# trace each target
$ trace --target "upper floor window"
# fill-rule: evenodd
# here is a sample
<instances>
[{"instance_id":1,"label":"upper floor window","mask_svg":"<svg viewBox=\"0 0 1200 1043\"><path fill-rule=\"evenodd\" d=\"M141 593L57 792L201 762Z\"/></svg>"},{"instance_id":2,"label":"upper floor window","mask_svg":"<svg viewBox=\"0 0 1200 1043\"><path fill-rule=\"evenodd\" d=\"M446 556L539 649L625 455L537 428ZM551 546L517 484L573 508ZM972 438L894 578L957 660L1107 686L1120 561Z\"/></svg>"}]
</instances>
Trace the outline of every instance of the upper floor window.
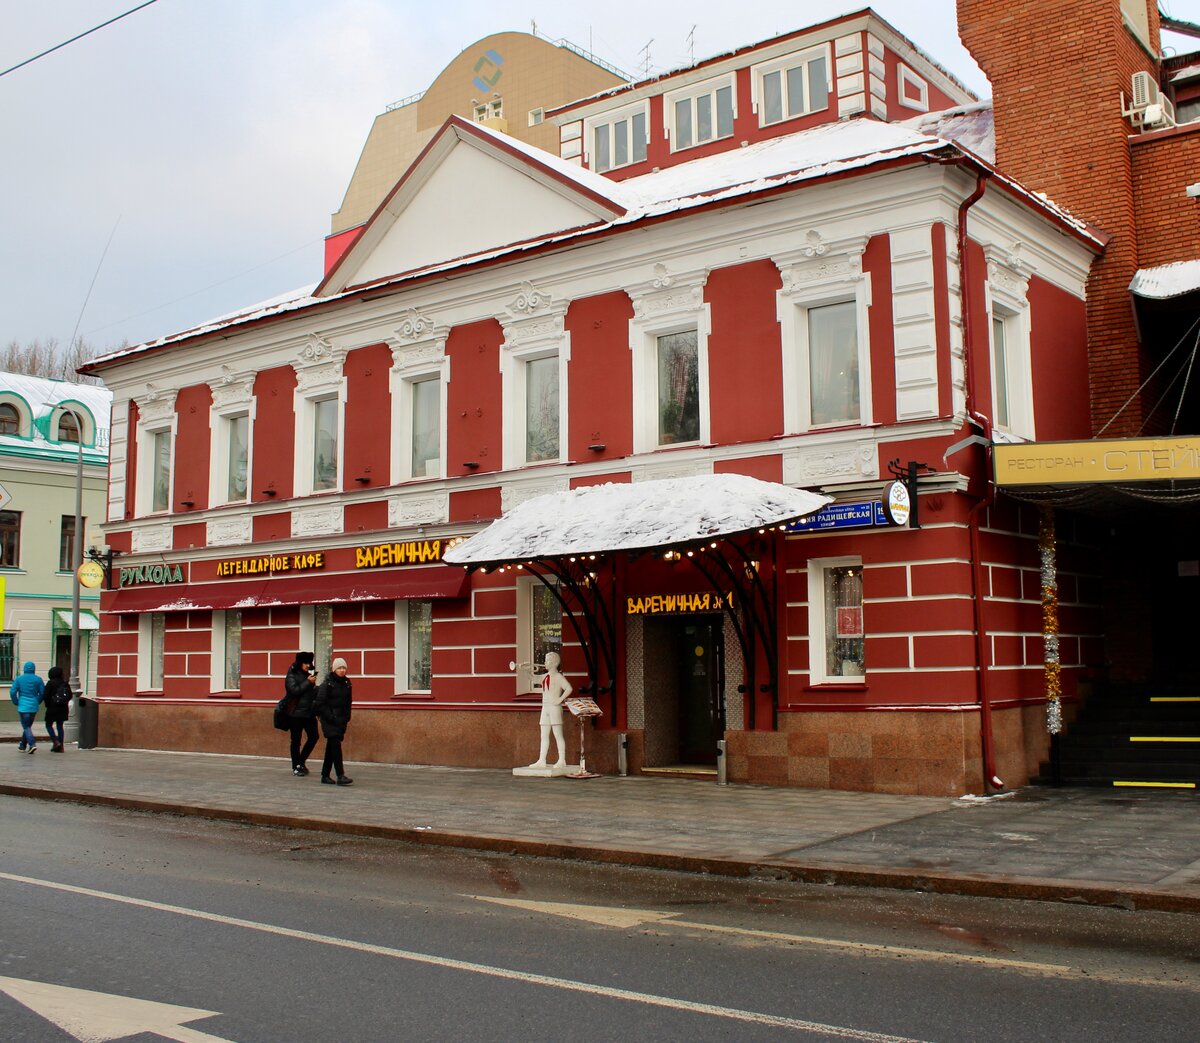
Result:
<instances>
[{"instance_id":1,"label":"upper floor window","mask_svg":"<svg viewBox=\"0 0 1200 1043\"><path fill-rule=\"evenodd\" d=\"M760 125L766 126L800 116L827 109L830 89L828 48L822 46L756 66L753 71L753 81Z\"/></svg>"},{"instance_id":2,"label":"upper floor window","mask_svg":"<svg viewBox=\"0 0 1200 1043\"><path fill-rule=\"evenodd\" d=\"M60 555L59 570L66 572L74 571L82 561L77 560L75 546L75 515L61 515L60 538ZM86 530L86 517L82 522L81 532ZM82 543L80 549L82 552Z\"/></svg>"},{"instance_id":3,"label":"upper floor window","mask_svg":"<svg viewBox=\"0 0 1200 1043\"><path fill-rule=\"evenodd\" d=\"M1035 435L1027 273L1019 263L993 247L988 247L988 292L990 310L992 417L994 430L998 436L1032 440Z\"/></svg>"},{"instance_id":4,"label":"upper floor window","mask_svg":"<svg viewBox=\"0 0 1200 1043\"><path fill-rule=\"evenodd\" d=\"M411 382L411 477L435 477L441 473L441 380L435 377Z\"/></svg>"},{"instance_id":5,"label":"upper floor window","mask_svg":"<svg viewBox=\"0 0 1200 1043\"><path fill-rule=\"evenodd\" d=\"M495 98L483 103L479 103L475 104L473 111L475 121L481 123L491 119L499 119L503 117L503 104L501 98Z\"/></svg>"},{"instance_id":6,"label":"upper floor window","mask_svg":"<svg viewBox=\"0 0 1200 1043\"><path fill-rule=\"evenodd\" d=\"M334 398L326 398L312 402L313 420L313 447L311 488L314 492L335 489L337 485L338 461L338 401Z\"/></svg>"},{"instance_id":7,"label":"upper floor window","mask_svg":"<svg viewBox=\"0 0 1200 1043\"><path fill-rule=\"evenodd\" d=\"M11 511L0 511L0 567L7 568L18 568L20 564L20 554L21 512Z\"/></svg>"},{"instance_id":8,"label":"upper floor window","mask_svg":"<svg viewBox=\"0 0 1200 1043\"><path fill-rule=\"evenodd\" d=\"M151 511L156 512L168 511L170 506L172 447L172 433L169 429L154 432L151 441Z\"/></svg>"},{"instance_id":9,"label":"upper floor window","mask_svg":"<svg viewBox=\"0 0 1200 1043\"><path fill-rule=\"evenodd\" d=\"M525 378L525 455L528 462L559 459L560 427L559 386L559 356L548 356L524 362Z\"/></svg>"},{"instance_id":10,"label":"upper floor window","mask_svg":"<svg viewBox=\"0 0 1200 1043\"><path fill-rule=\"evenodd\" d=\"M20 419L20 413L16 407L8 403L0 403L0 435L19 435L21 430Z\"/></svg>"},{"instance_id":11,"label":"upper floor window","mask_svg":"<svg viewBox=\"0 0 1200 1043\"><path fill-rule=\"evenodd\" d=\"M587 128L590 168L598 172L603 172L628 165L645 161L647 157L648 133L647 103L643 102L633 108L629 108L587 121Z\"/></svg>"},{"instance_id":12,"label":"upper floor window","mask_svg":"<svg viewBox=\"0 0 1200 1043\"><path fill-rule=\"evenodd\" d=\"M73 412L64 412L59 416L58 427L58 442L79 443L81 440L81 433L78 418Z\"/></svg>"},{"instance_id":13,"label":"upper floor window","mask_svg":"<svg viewBox=\"0 0 1200 1043\"><path fill-rule=\"evenodd\" d=\"M566 438L566 404L563 398L569 357L569 341L565 328L566 303L555 300L527 282L509 308L511 321L505 322L500 362L503 394L503 464L506 468L547 461L560 461Z\"/></svg>"},{"instance_id":14,"label":"upper floor window","mask_svg":"<svg viewBox=\"0 0 1200 1043\"><path fill-rule=\"evenodd\" d=\"M445 355L445 330L428 317L413 311L408 317L405 329L411 331L410 342L394 348L391 372L392 427L396 440L392 454L391 479L396 482L417 478L440 478L445 472L445 442L443 433L446 411L446 389L449 377L449 363Z\"/></svg>"},{"instance_id":15,"label":"upper floor window","mask_svg":"<svg viewBox=\"0 0 1200 1043\"><path fill-rule=\"evenodd\" d=\"M670 138L672 151L677 151L722 138L732 136L736 108L733 77L731 75L706 81L664 95L664 116Z\"/></svg>"},{"instance_id":16,"label":"upper floor window","mask_svg":"<svg viewBox=\"0 0 1200 1043\"><path fill-rule=\"evenodd\" d=\"M245 501L248 491L249 449L249 415L242 414L225 419L227 444L225 457L226 467L226 500L230 502Z\"/></svg>"},{"instance_id":17,"label":"upper floor window","mask_svg":"<svg viewBox=\"0 0 1200 1043\"><path fill-rule=\"evenodd\" d=\"M813 426L854 422L861 419L857 303L852 300L807 309L810 417Z\"/></svg>"},{"instance_id":18,"label":"upper floor window","mask_svg":"<svg viewBox=\"0 0 1200 1043\"><path fill-rule=\"evenodd\" d=\"M700 436L699 381L699 358L697 333L695 329L657 336L657 353L658 445L665 445L698 441Z\"/></svg>"}]
</instances>

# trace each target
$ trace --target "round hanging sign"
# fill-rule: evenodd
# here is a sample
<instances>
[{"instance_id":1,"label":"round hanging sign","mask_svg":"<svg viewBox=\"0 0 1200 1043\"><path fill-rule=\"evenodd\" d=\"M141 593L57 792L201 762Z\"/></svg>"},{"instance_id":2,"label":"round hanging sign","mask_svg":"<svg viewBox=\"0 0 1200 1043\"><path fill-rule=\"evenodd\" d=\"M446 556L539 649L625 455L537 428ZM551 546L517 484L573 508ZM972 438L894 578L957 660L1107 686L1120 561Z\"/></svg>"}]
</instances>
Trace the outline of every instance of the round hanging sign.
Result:
<instances>
[{"instance_id":1,"label":"round hanging sign","mask_svg":"<svg viewBox=\"0 0 1200 1043\"><path fill-rule=\"evenodd\" d=\"M911 512L911 503L909 491L906 485L900 481L894 481L886 487L883 505L885 514L892 525L899 526L907 525Z\"/></svg>"},{"instance_id":2,"label":"round hanging sign","mask_svg":"<svg viewBox=\"0 0 1200 1043\"><path fill-rule=\"evenodd\" d=\"M88 560L82 563L77 570L79 582L84 586L90 588L100 587L104 579L104 569L97 562Z\"/></svg>"}]
</instances>

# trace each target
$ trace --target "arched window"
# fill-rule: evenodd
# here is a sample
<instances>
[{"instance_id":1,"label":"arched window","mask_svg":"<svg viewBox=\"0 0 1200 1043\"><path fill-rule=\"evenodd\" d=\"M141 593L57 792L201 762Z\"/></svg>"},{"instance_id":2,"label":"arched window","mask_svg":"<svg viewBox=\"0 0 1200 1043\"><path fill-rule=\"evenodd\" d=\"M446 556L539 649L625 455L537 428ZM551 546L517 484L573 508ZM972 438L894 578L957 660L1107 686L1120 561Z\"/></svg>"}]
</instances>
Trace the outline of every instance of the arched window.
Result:
<instances>
[{"instance_id":1,"label":"arched window","mask_svg":"<svg viewBox=\"0 0 1200 1043\"><path fill-rule=\"evenodd\" d=\"M73 412L64 412L59 416L58 427L58 442L79 443L81 439L78 418Z\"/></svg>"},{"instance_id":2,"label":"arched window","mask_svg":"<svg viewBox=\"0 0 1200 1043\"><path fill-rule=\"evenodd\" d=\"M0 403L0 435L20 435L20 414L16 407L7 403Z\"/></svg>"}]
</instances>

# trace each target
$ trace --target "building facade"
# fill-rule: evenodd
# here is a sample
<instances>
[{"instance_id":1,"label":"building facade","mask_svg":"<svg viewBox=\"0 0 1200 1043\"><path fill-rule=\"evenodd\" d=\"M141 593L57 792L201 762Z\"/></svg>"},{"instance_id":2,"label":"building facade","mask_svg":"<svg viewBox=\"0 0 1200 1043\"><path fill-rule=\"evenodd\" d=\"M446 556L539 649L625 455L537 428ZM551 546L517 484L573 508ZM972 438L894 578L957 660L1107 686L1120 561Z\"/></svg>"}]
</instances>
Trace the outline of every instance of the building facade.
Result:
<instances>
[{"instance_id":1,"label":"building facade","mask_svg":"<svg viewBox=\"0 0 1200 1043\"><path fill-rule=\"evenodd\" d=\"M0 632L0 682L11 681L26 660L33 660L43 678L50 666L60 666L69 677L74 573L80 562L74 558L76 493L82 469L82 550L96 543L105 518L110 392L97 386L5 373L0 376L0 588L3 592L2 628ZM85 694L95 691L100 596L98 589L81 590L79 675Z\"/></svg>"},{"instance_id":2,"label":"building facade","mask_svg":"<svg viewBox=\"0 0 1200 1043\"><path fill-rule=\"evenodd\" d=\"M545 113L558 130L557 156L457 116L446 120L353 238L330 253L324 278L313 292L92 362L115 396L106 542L118 553L119 586L102 596L99 683L101 744L260 752L281 677L299 647L348 660L356 691L354 759L510 767L535 757L540 688L531 666L558 650L574 687L593 695L603 714L586 733L588 766L601 770L713 772L721 741L729 780L946 795L1026 782L1046 752L1046 683L1038 507L993 495L991 445L1090 436L1086 284L1106 239L987 160L991 113L920 50L867 10ZM1085 519L1062 519L1056 569L1061 692L1071 699L1105 655L1094 535ZM763 503L779 488L814 491L829 504L771 525L681 536L666 522L722 476L755 479ZM578 555L554 549L554 521L592 492L597 512L661 516L633 545L613 540ZM537 504L527 551L457 564L454 547L526 504ZM911 517L886 510L897 478L909 495ZM485 182L504 207L462 208ZM642 486L643 497L605 501L610 485Z\"/></svg>"}]
</instances>

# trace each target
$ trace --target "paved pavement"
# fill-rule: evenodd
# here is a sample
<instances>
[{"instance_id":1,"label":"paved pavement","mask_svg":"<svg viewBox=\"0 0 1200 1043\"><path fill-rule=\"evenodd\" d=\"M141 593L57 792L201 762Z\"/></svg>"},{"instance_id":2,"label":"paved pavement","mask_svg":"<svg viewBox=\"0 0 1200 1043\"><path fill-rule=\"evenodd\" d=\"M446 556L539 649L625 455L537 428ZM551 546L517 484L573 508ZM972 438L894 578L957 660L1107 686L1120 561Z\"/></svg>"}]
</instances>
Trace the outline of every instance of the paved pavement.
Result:
<instances>
[{"instance_id":1,"label":"paved pavement","mask_svg":"<svg viewBox=\"0 0 1200 1043\"><path fill-rule=\"evenodd\" d=\"M347 766L356 781L352 787L321 786L316 772L304 779L292 777L286 758L107 750L53 752L43 743L35 757L17 753L13 726L0 722L0 793L388 838L420 843L710 873L990 896L1082 902L1200 914L1200 794L1182 791L1029 788L997 798L939 798L733 785L671 778L517 779L507 771L372 764Z\"/></svg>"}]
</instances>

